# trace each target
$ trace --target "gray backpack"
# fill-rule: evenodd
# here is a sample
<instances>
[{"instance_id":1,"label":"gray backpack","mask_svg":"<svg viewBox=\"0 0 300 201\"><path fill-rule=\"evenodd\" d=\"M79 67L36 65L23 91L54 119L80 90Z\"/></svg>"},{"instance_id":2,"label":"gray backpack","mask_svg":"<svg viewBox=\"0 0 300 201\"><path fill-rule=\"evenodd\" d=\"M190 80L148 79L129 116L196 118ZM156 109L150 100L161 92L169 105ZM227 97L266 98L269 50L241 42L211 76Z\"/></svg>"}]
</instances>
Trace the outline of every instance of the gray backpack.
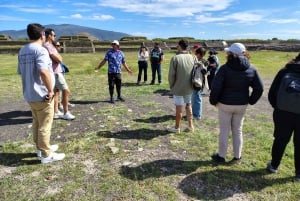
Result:
<instances>
[{"instance_id":1,"label":"gray backpack","mask_svg":"<svg viewBox=\"0 0 300 201\"><path fill-rule=\"evenodd\" d=\"M206 83L205 76L206 72L206 68L205 63L201 62L203 61L197 61L199 62L195 62L195 63L192 70L192 83L193 89L198 91L200 90L202 91Z\"/></svg>"}]
</instances>

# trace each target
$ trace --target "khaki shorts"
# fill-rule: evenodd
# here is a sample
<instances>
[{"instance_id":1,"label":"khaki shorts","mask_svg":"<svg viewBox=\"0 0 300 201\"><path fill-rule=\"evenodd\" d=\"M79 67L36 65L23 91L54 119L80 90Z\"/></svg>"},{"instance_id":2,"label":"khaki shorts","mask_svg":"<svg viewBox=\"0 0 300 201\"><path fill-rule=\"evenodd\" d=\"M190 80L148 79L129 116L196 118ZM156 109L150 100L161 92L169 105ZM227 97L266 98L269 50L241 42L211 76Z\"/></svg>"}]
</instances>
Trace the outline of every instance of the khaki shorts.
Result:
<instances>
[{"instance_id":1,"label":"khaki shorts","mask_svg":"<svg viewBox=\"0 0 300 201\"><path fill-rule=\"evenodd\" d=\"M61 90L65 90L68 89L68 86L65 79L64 75L62 73L59 73L55 74L55 89Z\"/></svg>"}]
</instances>

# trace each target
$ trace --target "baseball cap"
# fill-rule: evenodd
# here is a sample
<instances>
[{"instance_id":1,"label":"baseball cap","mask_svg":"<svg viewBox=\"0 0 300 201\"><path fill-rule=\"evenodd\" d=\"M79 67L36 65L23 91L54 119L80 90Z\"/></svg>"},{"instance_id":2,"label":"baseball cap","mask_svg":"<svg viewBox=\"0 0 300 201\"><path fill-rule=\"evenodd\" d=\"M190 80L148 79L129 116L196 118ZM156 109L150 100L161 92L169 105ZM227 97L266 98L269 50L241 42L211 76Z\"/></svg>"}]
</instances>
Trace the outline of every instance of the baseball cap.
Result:
<instances>
[{"instance_id":1,"label":"baseball cap","mask_svg":"<svg viewBox=\"0 0 300 201\"><path fill-rule=\"evenodd\" d=\"M193 49L197 49L201 47L202 46L198 44L194 44Z\"/></svg>"},{"instance_id":2,"label":"baseball cap","mask_svg":"<svg viewBox=\"0 0 300 201\"><path fill-rule=\"evenodd\" d=\"M117 40L115 40L111 43L114 44L115 44L119 46L119 41Z\"/></svg>"},{"instance_id":3,"label":"baseball cap","mask_svg":"<svg viewBox=\"0 0 300 201\"><path fill-rule=\"evenodd\" d=\"M227 52L232 52L233 54L240 55L244 55L242 54L246 51L246 47L241 43L233 43L230 47L223 49Z\"/></svg>"}]
</instances>

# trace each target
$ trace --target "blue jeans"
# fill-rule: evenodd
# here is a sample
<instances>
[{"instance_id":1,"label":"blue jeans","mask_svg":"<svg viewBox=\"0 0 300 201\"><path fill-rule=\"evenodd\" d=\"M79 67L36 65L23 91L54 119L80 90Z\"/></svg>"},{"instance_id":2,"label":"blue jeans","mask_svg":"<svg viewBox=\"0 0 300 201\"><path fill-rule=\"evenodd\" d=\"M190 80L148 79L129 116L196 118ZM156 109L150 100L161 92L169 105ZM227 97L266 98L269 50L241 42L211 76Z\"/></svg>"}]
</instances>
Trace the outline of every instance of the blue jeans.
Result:
<instances>
[{"instance_id":1,"label":"blue jeans","mask_svg":"<svg viewBox=\"0 0 300 201\"><path fill-rule=\"evenodd\" d=\"M200 119L202 116L202 97L201 92L202 94L201 90L197 91L198 90L193 90L191 104L192 102L192 113L194 118Z\"/></svg>"},{"instance_id":2,"label":"blue jeans","mask_svg":"<svg viewBox=\"0 0 300 201\"><path fill-rule=\"evenodd\" d=\"M156 75L156 71L158 75L158 83L161 83L162 78L161 71L161 65L160 63L156 64L151 63L153 64L151 64L152 74L152 79L151 83L153 84L155 83Z\"/></svg>"}]
</instances>

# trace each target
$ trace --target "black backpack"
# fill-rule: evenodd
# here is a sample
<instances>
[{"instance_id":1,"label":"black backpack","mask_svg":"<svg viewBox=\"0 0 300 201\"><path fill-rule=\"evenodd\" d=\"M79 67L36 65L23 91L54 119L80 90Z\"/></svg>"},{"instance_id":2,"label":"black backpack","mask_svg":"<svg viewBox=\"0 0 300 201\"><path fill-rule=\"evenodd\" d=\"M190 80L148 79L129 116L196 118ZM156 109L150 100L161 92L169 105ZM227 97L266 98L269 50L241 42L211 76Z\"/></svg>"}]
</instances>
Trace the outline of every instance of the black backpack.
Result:
<instances>
[{"instance_id":1,"label":"black backpack","mask_svg":"<svg viewBox=\"0 0 300 201\"><path fill-rule=\"evenodd\" d=\"M277 107L281 110L290 112L300 114L300 74L294 73L286 73L288 74L284 75L281 81L277 95Z\"/></svg>"}]
</instances>

